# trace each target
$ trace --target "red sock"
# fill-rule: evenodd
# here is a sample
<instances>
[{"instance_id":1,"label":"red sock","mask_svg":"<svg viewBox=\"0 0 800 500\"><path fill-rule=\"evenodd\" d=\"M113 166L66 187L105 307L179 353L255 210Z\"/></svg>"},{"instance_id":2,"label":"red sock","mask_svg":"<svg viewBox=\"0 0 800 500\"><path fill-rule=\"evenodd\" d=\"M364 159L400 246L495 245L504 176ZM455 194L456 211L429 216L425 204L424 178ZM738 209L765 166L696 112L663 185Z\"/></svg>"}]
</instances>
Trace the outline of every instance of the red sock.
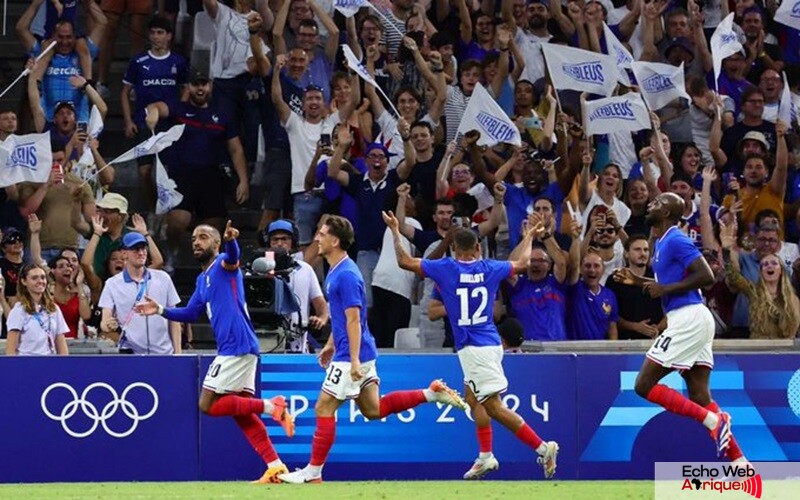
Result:
<instances>
[{"instance_id":1,"label":"red sock","mask_svg":"<svg viewBox=\"0 0 800 500\"><path fill-rule=\"evenodd\" d=\"M731 461L735 461L743 456L743 453L736 440L732 434L731 436L729 446L726 451L727 458ZM719 405L713 400L710 404L705 407L706 409L711 411L715 413L719 413L720 409Z\"/></svg>"},{"instance_id":2,"label":"red sock","mask_svg":"<svg viewBox=\"0 0 800 500\"><path fill-rule=\"evenodd\" d=\"M535 450L544 442L533 430L527 423L524 423L516 433L515 436L520 440Z\"/></svg>"},{"instance_id":3,"label":"red sock","mask_svg":"<svg viewBox=\"0 0 800 500\"><path fill-rule=\"evenodd\" d=\"M231 394L223 396L216 400L209 409L208 414L215 417L224 416L240 416L252 414L261 414L264 410L264 405L263 400L249 397L243 397Z\"/></svg>"},{"instance_id":4,"label":"red sock","mask_svg":"<svg viewBox=\"0 0 800 500\"><path fill-rule=\"evenodd\" d=\"M383 396L380 400L380 419L390 414L398 413L407 409L412 408L427 401L422 390L413 390L411 391L396 391Z\"/></svg>"},{"instance_id":5,"label":"red sock","mask_svg":"<svg viewBox=\"0 0 800 500\"><path fill-rule=\"evenodd\" d=\"M279 458L269 438L265 425L258 415L251 413L250 414L234 416L234 419L243 432L245 436L255 450L267 464Z\"/></svg>"},{"instance_id":6,"label":"red sock","mask_svg":"<svg viewBox=\"0 0 800 500\"><path fill-rule=\"evenodd\" d=\"M335 417L316 417L317 426L313 438L311 456L309 464L313 466L322 466L326 461L329 452L334 442L336 429Z\"/></svg>"},{"instance_id":7,"label":"red sock","mask_svg":"<svg viewBox=\"0 0 800 500\"><path fill-rule=\"evenodd\" d=\"M492 453L492 429L491 425L488 425L484 427L476 427L479 446L479 451L482 453Z\"/></svg>"},{"instance_id":8,"label":"red sock","mask_svg":"<svg viewBox=\"0 0 800 500\"><path fill-rule=\"evenodd\" d=\"M692 418L702 423L707 415L709 411L695 403L678 392L662 384L657 384L649 392L646 399L651 402L658 404L673 413Z\"/></svg>"}]
</instances>

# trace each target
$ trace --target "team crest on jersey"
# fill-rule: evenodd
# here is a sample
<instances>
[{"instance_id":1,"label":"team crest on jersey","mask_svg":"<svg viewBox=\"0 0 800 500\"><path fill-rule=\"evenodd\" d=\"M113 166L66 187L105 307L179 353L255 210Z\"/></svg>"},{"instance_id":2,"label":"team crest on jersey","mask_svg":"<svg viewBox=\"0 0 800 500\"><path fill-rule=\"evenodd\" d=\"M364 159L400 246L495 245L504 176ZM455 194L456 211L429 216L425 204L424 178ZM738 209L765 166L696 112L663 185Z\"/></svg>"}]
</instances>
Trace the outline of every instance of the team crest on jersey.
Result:
<instances>
[{"instance_id":1,"label":"team crest on jersey","mask_svg":"<svg viewBox=\"0 0 800 500\"><path fill-rule=\"evenodd\" d=\"M214 123L218 123L219 122L219 118L216 114L212 114L211 118Z\"/></svg>"},{"instance_id":2,"label":"team crest on jersey","mask_svg":"<svg viewBox=\"0 0 800 500\"><path fill-rule=\"evenodd\" d=\"M604 301L602 305L602 306L604 313L608 316L611 314L612 310L612 306L608 303Z\"/></svg>"},{"instance_id":3,"label":"team crest on jersey","mask_svg":"<svg viewBox=\"0 0 800 500\"><path fill-rule=\"evenodd\" d=\"M175 65L173 64L171 68L171 74L177 74L177 69Z\"/></svg>"}]
</instances>

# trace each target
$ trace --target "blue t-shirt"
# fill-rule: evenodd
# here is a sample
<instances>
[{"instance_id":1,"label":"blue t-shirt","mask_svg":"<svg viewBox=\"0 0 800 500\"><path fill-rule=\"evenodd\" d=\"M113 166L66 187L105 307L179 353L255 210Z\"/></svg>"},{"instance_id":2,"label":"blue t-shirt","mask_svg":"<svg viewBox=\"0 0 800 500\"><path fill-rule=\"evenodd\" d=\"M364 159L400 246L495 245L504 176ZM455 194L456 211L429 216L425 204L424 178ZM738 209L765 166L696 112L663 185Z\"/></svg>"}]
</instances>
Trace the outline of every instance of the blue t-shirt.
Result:
<instances>
[{"instance_id":1,"label":"blue t-shirt","mask_svg":"<svg viewBox=\"0 0 800 500\"><path fill-rule=\"evenodd\" d=\"M169 107L169 114L174 124L184 124L185 128L179 140L171 147L166 150L171 175L177 172L186 174L197 168L207 168L218 165L227 151L227 141L239 135L235 127L230 126L229 117L218 111L213 105L203 108L197 107L188 102L178 102Z\"/></svg>"},{"instance_id":2,"label":"blue t-shirt","mask_svg":"<svg viewBox=\"0 0 800 500\"><path fill-rule=\"evenodd\" d=\"M514 249L521 239L521 226L523 222L529 214L528 210L539 198L546 197L553 201L555 211L556 223L556 227L560 227L562 211L561 208L564 196L557 182L550 183L546 188L535 196L530 194L526 188L517 186L508 182L504 182L507 189L504 200L507 215L509 231L509 248Z\"/></svg>"},{"instance_id":3,"label":"blue t-shirt","mask_svg":"<svg viewBox=\"0 0 800 500\"><path fill-rule=\"evenodd\" d=\"M184 308L171 308L165 310L164 317L173 321L193 322L205 311L213 329L219 355L236 356L247 354L259 355L259 344L246 306L242 274L240 268L230 272L223 267L223 260L228 259L229 254L238 258L238 244L233 240L226 244L226 252L218 255L208 269L197 276L195 291Z\"/></svg>"},{"instance_id":4,"label":"blue t-shirt","mask_svg":"<svg viewBox=\"0 0 800 500\"><path fill-rule=\"evenodd\" d=\"M572 340L604 340L608 338L608 330L611 322L618 322L618 309L615 294L606 287L601 286L598 294L594 294L585 284L583 280L579 280L577 283L568 287L568 308L570 312L568 316L568 327Z\"/></svg>"},{"instance_id":5,"label":"blue t-shirt","mask_svg":"<svg viewBox=\"0 0 800 500\"><path fill-rule=\"evenodd\" d=\"M450 257L434 260L423 259L421 264L423 273L437 283L453 332L456 351L468 346L490 346L501 345L501 341L492 317L494 300L501 282L510 277L513 270L512 264L506 261L484 260L468 262L458 261Z\"/></svg>"},{"instance_id":6,"label":"blue t-shirt","mask_svg":"<svg viewBox=\"0 0 800 500\"><path fill-rule=\"evenodd\" d=\"M71 75L82 75L79 58L77 51L66 55L55 52L52 57L50 65L46 69L42 82L41 97L41 104L47 121L52 122L56 104L60 102L71 102L76 108L76 122L89 122L89 101L84 92L73 87L69 81ZM89 38L86 38L90 56L93 60L100 50ZM31 56L36 57L42 52L41 42L37 40L31 52Z\"/></svg>"},{"instance_id":7,"label":"blue t-shirt","mask_svg":"<svg viewBox=\"0 0 800 500\"><path fill-rule=\"evenodd\" d=\"M123 78L124 83L132 86L136 96L133 120L138 126L145 126L145 107L151 103L163 101L171 108L179 101L179 86L186 83L187 68L187 61L181 56L171 52L163 56L156 56L148 51L132 58Z\"/></svg>"},{"instance_id":8,"label":"blue t-shirt","mask_svg":"<svg viewBox=\"0 0 800 500\"><path fill-rule=\"evenodd\" d=\"M661 286L682 281L688 275L690 263L702 256L700 251L688 237L680 231L677 226L671 226L664 235L655 242L652 266L656 280ZM665 313L689 305L702 304L702 298L699 290L695 289L684 292L662 296L662 305Z\"/></svg>"},{"instance_id":9,"label":"blue t-shirt","mask_svg":"<svg viewBox=\"0 0 800 500\"><path fill-rule=\"evenodd\" d=\"M333 205L334 212L346 218L350 221L354 228L355 233L359 234L358 223L358 205L357 200L334 179L328 176L327 172L328 168L328 160L323 160L318 163L315 172L315 177L314 186L317 187L324 185L324 192L326 200ZM353 166L363 174L366 172L366 163L360 158L353 160ZM338 211L336 206L338 203Z\"/></svg>"},{"instance_id":10,"label":"blue t-shirt","mask_svg":"<svg viewBox=\"0 0 800 500\"><path fill-rule=\"evenodd\" d=\"M567 331L565 322L566 312L566 287L563 283L559 283L553 275L549 274L546 278L540 281L532 281L526 276L520 276L515 285L509 287L511 308L514 315L524 327L524 340L552 341L557 340L567 340Z\"/></svg>"},{"instance_id":11,"label":"blue t-shirt","mask_svg":"<svg viewBox=\"0 0 800 500\"><path fill-rule=\"evenodd\" d=\"M359 357L359 362L367 362L377 358L376 344L367 324L366 288L363 278L355 262L350 257L346 257L332 268L325 280L324 289L329 303L332 331L334 339L335 353L332 361L351 362L349 341L347 329L346 309L353 307L359 308L361 331L361 339Z\"/></svg>"}]
</instances>

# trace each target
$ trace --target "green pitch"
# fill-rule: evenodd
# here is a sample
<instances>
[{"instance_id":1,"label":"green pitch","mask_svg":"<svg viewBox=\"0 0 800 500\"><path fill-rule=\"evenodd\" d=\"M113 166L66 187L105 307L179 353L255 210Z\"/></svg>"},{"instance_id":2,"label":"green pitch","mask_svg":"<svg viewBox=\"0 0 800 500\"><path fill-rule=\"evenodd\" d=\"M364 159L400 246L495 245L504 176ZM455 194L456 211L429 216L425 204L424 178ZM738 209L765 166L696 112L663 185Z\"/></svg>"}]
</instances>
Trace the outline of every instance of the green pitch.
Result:
<instances>
[{"instance_id":1,"label":"green pitch","mask_svg":"<svg viewBox=\"0 0 800 500\"><path fill-rule=\"evenodd\" d=\"M454 481L416 482L401 481L393 482L331 482L313 485L272 485L266 486L235 482L136 483L76 483L0 485L0 498L5 499L109 499L195 499L267 498L271 500L296 500L309 499L332 500L448 500L563 499L617 500L652 499L654 495L654 483L650 481L536 481L489 481L475 482Z\"/></svg>"}]
</instances>

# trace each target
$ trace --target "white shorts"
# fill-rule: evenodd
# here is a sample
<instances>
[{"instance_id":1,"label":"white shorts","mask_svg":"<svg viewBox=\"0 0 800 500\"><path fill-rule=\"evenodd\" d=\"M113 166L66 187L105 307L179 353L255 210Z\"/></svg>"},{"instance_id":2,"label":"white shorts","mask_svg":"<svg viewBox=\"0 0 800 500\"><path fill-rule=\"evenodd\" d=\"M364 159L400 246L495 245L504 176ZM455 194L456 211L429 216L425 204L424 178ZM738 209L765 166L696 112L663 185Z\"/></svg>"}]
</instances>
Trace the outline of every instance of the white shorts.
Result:
<instances>
[{"instance_id":1,"label":"white shorts","mask_svg":"<svg viewBox=\"0 0 800 500\"><path fill-rule=\"evenodd\" d=\"M667 327L656 339L647 353L647 357L654 362L664 367L679 370L689 370L696 364L707 366L712 369L714 364L712 349L715 327L713 316L709 309L704 304L694 304L671 311L667 313Z\"/></svg>"},{"instance_id":2,"label":"white shorts","mask_svg":"<svg viewBox=\"0 0 800 500\"><path fill-rule=\"evenodd\" d=\"M341 401L349 399L354 399L359 396L362 388L371 383L379 383L375 359L367 362L361 363L361 371L363 378L358 381L353 381L350 374L351 366L351 362L331 362L326 372L325 379L322 386L322 391Z\"/></svg>"},{"instance_id":3,"label":"white shorts","mask_svg":"<svg viewBox=\"0 0 800 500\"><path fill-rule=\"evenodd\" d=\"M506 392L508 384L502 365L503 351L502 346L467 346L458 351L459 360L465 377L464 382L472 391L477 399L481 403L493 395Z\"/></svg>"},{"instance_id":4,"label":"white shorts","mask_svg":"<svg viewBox=\"0 0 800 500\"><path fill-rule=\"evenodd\" d=\"M258 364L258 356L251 354L236 356L216 356L209 368L203 383L203 388L218 394L224 394L246 392L255 395L255 380Z\"/></svg>"}]
</instances>

